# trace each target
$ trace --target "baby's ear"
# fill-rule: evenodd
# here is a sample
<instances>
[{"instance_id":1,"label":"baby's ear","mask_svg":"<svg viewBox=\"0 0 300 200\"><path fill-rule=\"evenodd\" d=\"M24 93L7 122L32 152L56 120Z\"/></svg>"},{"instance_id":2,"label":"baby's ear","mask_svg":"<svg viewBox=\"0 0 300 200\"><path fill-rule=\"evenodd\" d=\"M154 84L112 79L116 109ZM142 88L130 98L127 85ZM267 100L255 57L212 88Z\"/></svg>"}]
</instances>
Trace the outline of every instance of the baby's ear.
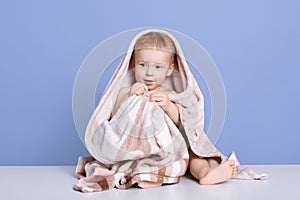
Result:
<instances>
[{"instance_id":1,"label":"baby's ear","mask_svg":"<svg viewBox=\"0 0 300 200\"><path fill-rule=\"evenodd\" d=\"M174 64L173 64L168 68L167 75L168 76L170 76L172 73L174 69Z\"/></svg>"}]
</instances>

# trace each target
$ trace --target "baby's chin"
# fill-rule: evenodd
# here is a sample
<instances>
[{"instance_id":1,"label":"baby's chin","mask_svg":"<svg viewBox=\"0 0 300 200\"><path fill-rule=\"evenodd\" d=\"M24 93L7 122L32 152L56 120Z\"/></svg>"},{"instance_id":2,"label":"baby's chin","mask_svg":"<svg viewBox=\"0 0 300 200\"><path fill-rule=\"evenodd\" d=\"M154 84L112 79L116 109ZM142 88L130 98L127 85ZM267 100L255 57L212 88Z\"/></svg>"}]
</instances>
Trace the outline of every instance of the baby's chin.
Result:
<instances>
[{"instance_id":1,"label":"baby's chin","mask_svg":"<svg viewBox=\"0 0 300 200\"><path fill-rule=\"evenodd\" d=\"M151 90L151 92L159 90L161 87L161 85L146 85L147 88L150 93Z\"/></svg>"}]
</instances>

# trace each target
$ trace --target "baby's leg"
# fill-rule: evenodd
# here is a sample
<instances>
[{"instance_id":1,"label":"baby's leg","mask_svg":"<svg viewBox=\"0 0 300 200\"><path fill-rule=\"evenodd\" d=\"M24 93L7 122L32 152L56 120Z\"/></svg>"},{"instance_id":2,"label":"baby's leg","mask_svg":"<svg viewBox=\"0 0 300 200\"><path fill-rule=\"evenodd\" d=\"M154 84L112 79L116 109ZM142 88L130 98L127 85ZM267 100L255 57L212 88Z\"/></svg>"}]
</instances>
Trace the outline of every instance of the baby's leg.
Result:
<instances>
[{"instance_id":1,"label":"baby's leg","mask_svg":"<svg viewBox=\"0 0 300 200\"><path fill-rule=\"evenodd\" d=\"M224 182L233 177L236 172L235 162L232 160L227 161L215 167L211 167L206 159L197 157L196 155L191 152L190 153L190 161L189 165L191 173L196 179L198 179L200 184L207 185L219 183Z\"/></svg>"}]
</instances>

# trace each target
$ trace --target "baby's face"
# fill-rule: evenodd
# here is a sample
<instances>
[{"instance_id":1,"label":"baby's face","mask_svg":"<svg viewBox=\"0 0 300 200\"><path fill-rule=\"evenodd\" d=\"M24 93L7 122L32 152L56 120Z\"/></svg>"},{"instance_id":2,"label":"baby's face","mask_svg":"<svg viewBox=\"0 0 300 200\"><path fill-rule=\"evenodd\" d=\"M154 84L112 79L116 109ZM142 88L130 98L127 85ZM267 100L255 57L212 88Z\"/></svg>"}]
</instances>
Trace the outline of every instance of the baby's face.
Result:
<instances>
[{"instance_id":1,"label":"baby's face","mask_svg":"<svg viewBox=\"0 0 300 200\"><path fill-rule=\"evenodd\" d=\"M165 51L154 49L140 49L142 50L137 50L135 53L135 68L134 66L136 82L140 82L145 83L149 91L152 90L158 89L164 82L167 76L171 75L173 68L171 61L171 53Z\"/></svg>"}]
</instances>

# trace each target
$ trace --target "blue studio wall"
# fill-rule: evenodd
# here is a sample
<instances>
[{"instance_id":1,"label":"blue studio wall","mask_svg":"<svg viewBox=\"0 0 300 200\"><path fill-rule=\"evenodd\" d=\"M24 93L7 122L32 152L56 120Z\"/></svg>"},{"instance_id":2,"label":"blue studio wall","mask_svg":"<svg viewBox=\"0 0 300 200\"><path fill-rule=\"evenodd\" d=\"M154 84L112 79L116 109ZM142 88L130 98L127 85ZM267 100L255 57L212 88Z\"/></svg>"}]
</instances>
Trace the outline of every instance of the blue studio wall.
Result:
<instances>
[{"instance_id":1,"label":"blue studio wall","mask_svg":"<svg viewBox=\"0 0 300 200\"><path fill-rule=\"evenodd\" d=\"M205 48L217 65L223 79L227 97L227 113L223 131L216 145L225 155L234 150L243 164L300 164L299 129L300 75L300 28L299 1L268 0L262 1L257 0L241 1L236 0L222 1L101 1L77 1L65 0L39 1L35 0L21 1L12 1L0 2L0 53L1 57L0 72L0 165L75 165L79 155L88 155L77 134L72 115L72 93L76 74L83 60L94 47L111 36L130 29L144 27L156 27L176 30L191 37Z\"/></svg>"}]
</instances>

